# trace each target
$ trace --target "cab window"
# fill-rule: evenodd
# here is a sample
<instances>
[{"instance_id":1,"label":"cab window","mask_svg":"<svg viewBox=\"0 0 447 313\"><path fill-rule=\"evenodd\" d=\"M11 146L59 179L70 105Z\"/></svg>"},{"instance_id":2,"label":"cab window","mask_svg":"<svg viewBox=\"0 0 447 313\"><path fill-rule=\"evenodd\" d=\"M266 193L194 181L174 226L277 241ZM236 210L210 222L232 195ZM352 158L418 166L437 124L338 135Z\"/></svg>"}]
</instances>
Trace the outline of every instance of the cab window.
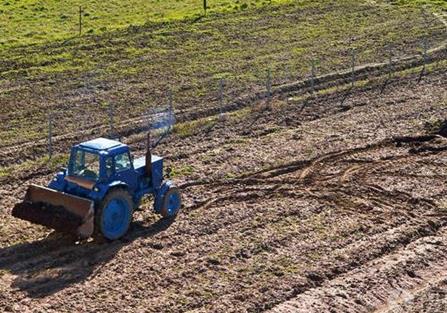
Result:
<instances>
[{"instance_id":1,"label":"cab window","mask_svg":"<svg viewBox=\"0 0 447 313\"><path fill-rule=\"evenodd\" d=\"M73 175L93 180L96 180L99 176L99 156L96 154L81 150L77 150L75 157L73 169Z\"/></svg>"},{"instance_id":2,"label":"cab window","mask_svg":"<svg viewBox=\"0 0 447 313\"><path fill-rule=\"evenodd\" d=\"M116 156L115 157L115 168L116 172L124 171L127 170L131 169L131 161L128 153L123 153Z\"/></svg>"}]
</instances>

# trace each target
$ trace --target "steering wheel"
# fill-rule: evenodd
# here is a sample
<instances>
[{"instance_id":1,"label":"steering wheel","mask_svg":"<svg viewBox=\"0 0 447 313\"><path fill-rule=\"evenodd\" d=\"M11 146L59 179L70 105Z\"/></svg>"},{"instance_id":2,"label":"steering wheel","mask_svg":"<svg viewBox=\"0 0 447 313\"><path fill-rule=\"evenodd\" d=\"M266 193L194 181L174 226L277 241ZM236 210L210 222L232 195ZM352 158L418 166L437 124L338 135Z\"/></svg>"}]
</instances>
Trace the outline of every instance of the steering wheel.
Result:
<instances>
[{"instance_id":1,"label":"steering wheel","mask_svg":"<svg viewBox=\"0 0 447 313\"><path fill-rule=\"evenodd\" d=\"M119 171L125 169L125 166L122 164L117 162L116 165L116 169Z\"/></svg>"},{"instance_id":2,"label":"steering wheel","mask_svg":"<svg viewBox=\"0 0 447 313\"><path fill-rule=\"evenodd\" d=\"M81 171L80 174L82 176L95 179L97 178L97 174L93 171L88 169L85 169Z\"/></svg>"}]
</instances>

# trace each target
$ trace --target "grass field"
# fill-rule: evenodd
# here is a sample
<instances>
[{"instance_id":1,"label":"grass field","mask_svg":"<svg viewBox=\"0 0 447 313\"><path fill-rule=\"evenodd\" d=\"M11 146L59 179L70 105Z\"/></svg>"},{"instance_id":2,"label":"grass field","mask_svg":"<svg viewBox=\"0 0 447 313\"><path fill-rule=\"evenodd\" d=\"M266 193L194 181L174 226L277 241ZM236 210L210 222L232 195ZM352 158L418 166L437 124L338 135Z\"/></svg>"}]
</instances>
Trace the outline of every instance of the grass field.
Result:
<instances>
[{"instance_id":1,"label":"grass field","mask_svg":"<svg viewBox=\"0 0 447 313\"><path fill-rule=\"evenodd\" d=\"M166 0L128 0L124 1L116 0L103 2L98 0L90 1L85 0L75 1L63 0L59 1L49 0L36 1L32 0L1 0L0 5L0 29L2 29L2 35L0 39L0 45L4 47L49 41L57 39L65 39L79 35L79 6L82 6L83 33L96 34L132 25L139 25L149 22L162 22L200 17L203 13L203 0L164 1ZM228 12L248 9L265 5L272 5L287 2L291 0L222 0L218 1L208 0L208 13L212 14L218 12Z\"/></svg>"},{"instance_id":2,"label":"grass field","mask_svg":"<svg viewBox=\"0 0 447 313\"><path fill-rule=\"evenodd\" d=\"M90 1L84 0L75 1L63 0L58 1L48 0L37 1L33 0L0 0L0 29L2 30L0 40L0 49L13 46L38 43L71 38L79 35L79 6L82 6L83 34L98 34L132 25L140 25L150 22L166 22L187 19L197 19L204 15L203 0L162 0L131 0L125 1L113 0L105 2L97 0ZM207 0L208 14L223 13L248 10L258 7L275 5L293 2L305 4L310 1L274 0ZM402 5L430 5L435 8L442 8L447 9L447 2L440 0L400 0L387 2Z\"/></svg>"}]
</instances>

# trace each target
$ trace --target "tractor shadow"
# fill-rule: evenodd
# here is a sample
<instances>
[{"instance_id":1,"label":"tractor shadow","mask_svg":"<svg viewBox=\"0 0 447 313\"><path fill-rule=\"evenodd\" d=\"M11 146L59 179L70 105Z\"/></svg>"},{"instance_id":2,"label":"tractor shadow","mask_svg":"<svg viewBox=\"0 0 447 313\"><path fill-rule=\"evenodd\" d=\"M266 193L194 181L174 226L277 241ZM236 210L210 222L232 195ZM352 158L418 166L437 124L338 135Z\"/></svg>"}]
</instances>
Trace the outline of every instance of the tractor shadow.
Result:
<instances>
[{"instance_id":1,"label":"tractor shadow","mask_svg":"<svg viewBox=\"0 0 447 313\"><path fill-rule=\"evenodd\" d=\"M128 234L120 240L112 242L104 240L97 240L85 243L77 244L74 239L64 235L53 233L44 239L29 243L23 243L0 249L0 272L7 272L2 278L8 277L11 281L11 289L18 289L33 298L40 298L48 296L69 287L74 284L89 280L100 274L104 265L111 261L121 249L138 239L151 237L168 229L174 221L167 219L161 219L148 226L140 222L134 222Z\"/></svg>"}]
</instances>

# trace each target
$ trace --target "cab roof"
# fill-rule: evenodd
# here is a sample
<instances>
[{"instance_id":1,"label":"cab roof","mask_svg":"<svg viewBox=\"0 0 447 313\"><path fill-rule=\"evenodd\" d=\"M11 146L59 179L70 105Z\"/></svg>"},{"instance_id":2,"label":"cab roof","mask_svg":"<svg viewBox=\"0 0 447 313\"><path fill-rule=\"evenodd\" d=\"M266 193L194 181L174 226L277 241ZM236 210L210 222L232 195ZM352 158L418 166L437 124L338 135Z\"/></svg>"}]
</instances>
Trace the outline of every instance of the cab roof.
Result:
<instances>
[{"instance_id":1,"label":"cab roof","mask_svg":"<svg viewBox=\"0 0 447 313\"><path fill-rule=\"evenodd\" d=\"M118 141L105 138L99 138L84 142L80 144L81 147L96 150L103 151L112 149L120 147L125 147L125 145Z\"/></svg>"}]
</instances>

